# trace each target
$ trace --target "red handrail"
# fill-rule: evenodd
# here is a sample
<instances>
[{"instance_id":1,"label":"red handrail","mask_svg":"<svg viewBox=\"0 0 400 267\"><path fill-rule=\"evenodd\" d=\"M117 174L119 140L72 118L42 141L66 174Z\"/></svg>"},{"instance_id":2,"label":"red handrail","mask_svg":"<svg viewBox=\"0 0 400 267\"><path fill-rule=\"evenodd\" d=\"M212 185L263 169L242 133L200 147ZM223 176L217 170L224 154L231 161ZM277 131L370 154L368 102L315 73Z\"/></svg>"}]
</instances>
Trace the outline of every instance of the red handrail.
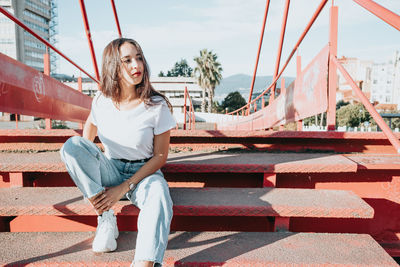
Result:
<instances>
[{"instance_id":1,"label":"red handrail","mask_svg":"<svg viewBox=\"0 0 400 267\"><path fill-rule=\"evenodd\" d=\"M2 7L0 7L0 12L13 21L18 25L31 34L43 43L45 44L52 49L57 53L84 73L94 81L98 83L99 83L99 80L94 78L89 74L82 68L67 57L56 48L43 38L34 32L22 22L17 18L15 17L5 9Z\"/></svg>"}]
</instances>

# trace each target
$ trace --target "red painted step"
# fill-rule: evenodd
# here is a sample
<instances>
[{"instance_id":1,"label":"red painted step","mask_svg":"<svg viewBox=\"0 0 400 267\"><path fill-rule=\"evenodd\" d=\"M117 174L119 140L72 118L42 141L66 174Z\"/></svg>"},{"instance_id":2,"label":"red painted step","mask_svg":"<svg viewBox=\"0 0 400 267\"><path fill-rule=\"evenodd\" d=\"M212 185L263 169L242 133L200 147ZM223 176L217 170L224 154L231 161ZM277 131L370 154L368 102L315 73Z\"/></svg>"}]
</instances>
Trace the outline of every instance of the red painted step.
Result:
<instances>
[{"instance_id":1,"label":"red painted step","mask_svg":"<svg viewBox=\"0 0 400 267\"><path fill-rule=\"evenodd\" d=\"M188 229L214 229L203 225L208 225L208 221L215 221L215 229L249 229L234 225L237 220L243 223L250 223L254 227L263 231L284 230L289 230L292 218L317 218L368 219L373 218L374 210L356 195L348 191L328 190L263 188L170 188L171 194L174 205L174 221L171 229L181 230ZM0 216L7 217L18 216L9 222L9 227L7 231L16 232L47 231L89 231L95 228L95 214L90 204L84 202L81 194L77 188L68 187L58 188L27 188L0 188ZM139 210L127 200L117 202L113 208L118 216L119 221L125 230L133 230L134 220L132 216L138 215ZM184 226L192 216L198 217L200 221L194 222L191 228ZM272 223L267 217L276 217ZM252 221L248 221L247 217L254 217ZM200 218L208 218L206 221Z\"/></svg>"},{"instance_id":2,"label":"red painted step","mask_svg":"<svg viewBox=\"0 0 400 267\"><path fill-rule=\"evenodd\" d=\"M335 190L292 189L276 188L170 188L171 195L174 205L174 215L205 216L268 216L291 217L336 218L373 218L374 210L366 203L352 192ZM93 209L89 203L85 203L81 194L76 187L50 188L27 188L0 188L0 216L39 215L95 215ZM127 200L118 202L113 208L118 215L138 215L138 209Z\"/></svg>"},{"instance_id":3,"label":"red painted step","mask_svg":"<svg viewBox=\"0 0 400 267\"><path fill-rule=\"evenodd\" d=\"M177 150L181 150L185 151L189 150L210 150L217 151L221 149L232 148L246 148L273 151L332 151L344 153L349 152L376 153L383 153L398 154L382 132L323 132L269 131L213 131L199 130L193 131L173 130L171 133L171 146ZM7 151L20 150L25 151L34 150L59 149L64 142L70 137L83 134L81 130L63 130L59 129L49 130L37 130L33 129L25 130L0 130L0 151ZM395 133L396 137L400 138L400 133Z\"/></svg>"},{"instance_id":4,"label":"red painted step","mask_svg":"<svg viewBox=\"0 0 400 267\"><path fill-rule=\"evenodd\" d=\"M172 232L169 237L169 244L165 254L163 266L236 266L240 267L267 266L353 266L366 267L371 266L387 267L398 266L394 260L368 235L362 234L287 233L289 232L265 233L225 232ZM19 265L40 266L129 266L134 256L136 236L136 232L121 232L118 241L118 248L115 252L103 254L94 254L91 250L91 243L93 239L93 233L87 232L73 232L69 233L0 233L0 244L4 244L1 250L0 265L15 266Z\"/></svg>"},{"instance_id":5,"label":"red painted step","mask_svg":"<svg viewBox=\"0 0 400 267\"><path fill-rule=\"evenodd\" d=\"M194 172L199 173L214 172L249 173L322 173L329 172L333 173L342 172L357 172L357 164L343 155L323 153L255 153L248 152L238 153L217 152L213 153L207 153L193 152L191 153L173 153L169 155L167 163L162 169L165 172L173 173L182 172ZM65 165L61 160L58 152L44 152L42 153L0 153L0 172L66 172ZM400 165L396 167L400 170Z\"/></svg>"}]
</instances>

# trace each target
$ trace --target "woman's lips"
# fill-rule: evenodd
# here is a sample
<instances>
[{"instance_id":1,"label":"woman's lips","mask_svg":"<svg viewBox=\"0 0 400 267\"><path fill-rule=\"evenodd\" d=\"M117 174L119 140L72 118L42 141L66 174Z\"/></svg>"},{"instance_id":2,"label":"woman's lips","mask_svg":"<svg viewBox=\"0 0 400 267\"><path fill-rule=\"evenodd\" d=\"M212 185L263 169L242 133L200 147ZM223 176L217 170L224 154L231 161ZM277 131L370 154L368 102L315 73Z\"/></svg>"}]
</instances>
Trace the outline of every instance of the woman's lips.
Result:
<instances>
[{"instance_id":1,"label":"woman's lips","mask_svg":"<svg viewBox=\"0 0 400 267\"><path fill-rule=\"evenodd\" d=\"M136 77L141 75L141 72L136 72L131 75Z\"/></svg>"}]
</instances>

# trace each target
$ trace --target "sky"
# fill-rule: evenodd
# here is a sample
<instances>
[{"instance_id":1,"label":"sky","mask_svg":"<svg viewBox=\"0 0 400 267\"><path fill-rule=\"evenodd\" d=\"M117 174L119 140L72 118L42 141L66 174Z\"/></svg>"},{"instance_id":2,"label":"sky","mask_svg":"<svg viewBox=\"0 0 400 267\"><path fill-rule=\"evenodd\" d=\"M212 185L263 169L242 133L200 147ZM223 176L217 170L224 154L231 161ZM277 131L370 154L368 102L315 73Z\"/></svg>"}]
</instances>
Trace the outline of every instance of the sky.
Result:
<instances>
[{"instance_id":1,"label":"sky","mask_svg":"<svg viewBox=\"0 0 400 267\"><path fill-rule=\"evenodd\" d=\"M191 67L195 66L193 58L199 55L199 51L205 48L216 53L223 69L223 78L239 73L253 75L265 8L266 0L204 0L200 1L176 0L155 0L149 1L115 0L123 37L132 38L139 42L150 67L152 76L157 76L160 71L167 72L179 59L186 59ZM387 62L393 58L396 50L400 52L400 32L384 22L351 0L335 0L334 4L339 7L338 46L338 57L355 57L380 63ZM58 0L59 33L57 47L82 68L95 75L78 0ZM86 0L85 4L98 65L100 70L102 51L109 42L118 37L118 33L111 6L110 0ZM285 0L271 0L257 75L273 75L277 53ZM321 0L291 0L281 61L281 68L286 60ZM329 10L332 4L331 0L326 5L299 48L303 69L312 59L329 42ZM60 57L57 72L78 76L80 71ZM374 0L374 1L400 15L400 0ZM295 56L285 71L283 76L296 76Z\"/></svg>"}]
</instances>

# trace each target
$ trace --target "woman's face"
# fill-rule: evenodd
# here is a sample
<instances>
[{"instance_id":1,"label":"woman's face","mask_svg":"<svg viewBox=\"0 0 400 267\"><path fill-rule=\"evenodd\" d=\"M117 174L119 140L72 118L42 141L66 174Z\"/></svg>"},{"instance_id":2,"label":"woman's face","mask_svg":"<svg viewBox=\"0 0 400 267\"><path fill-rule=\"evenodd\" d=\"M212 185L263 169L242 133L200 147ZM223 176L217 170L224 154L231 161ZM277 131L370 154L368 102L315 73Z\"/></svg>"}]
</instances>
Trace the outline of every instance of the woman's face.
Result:
<instances>
[{"instance_id":1,"label":"woman's face","mask_svg":"<svg viewBox=\"0 0 400 267\"><path fill-rule=\"evenodd\" d=\"M122 83L128 86L136 85L140 83L143 78L144 66L143 59L141 55L138 51L135 46L128 42L121 45L119 50L120 54L121 66L119 75Z\"/></svg>"}]
</instances>

